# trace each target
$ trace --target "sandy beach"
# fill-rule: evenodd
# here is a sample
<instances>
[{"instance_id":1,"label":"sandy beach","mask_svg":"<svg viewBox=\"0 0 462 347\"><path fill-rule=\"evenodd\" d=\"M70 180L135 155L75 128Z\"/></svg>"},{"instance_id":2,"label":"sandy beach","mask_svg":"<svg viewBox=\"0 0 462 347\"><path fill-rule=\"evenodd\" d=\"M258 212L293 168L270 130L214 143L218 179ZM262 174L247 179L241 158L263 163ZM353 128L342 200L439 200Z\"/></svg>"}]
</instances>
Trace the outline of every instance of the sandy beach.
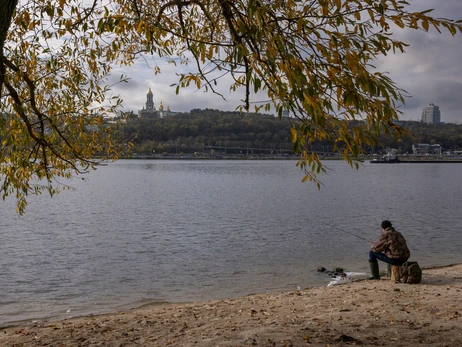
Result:
<instances>
[{"instance_id":1,"label":"sandy beach","mask_svg":"<svg viewBox=\"0 0 462 347\"><path fill-rule=\"evenodd\" d=\"M462 346L462 264L424 269L421 284L392 283L388 278L377 281L360 281L328 287L309 288L296 291L249 295L244 297L197 303L151 305L123 312L102 315L81 317L58 321L49 321L9 327L0 329L0 346L28 346L345 346L352 345L377 346Z\"/></svg>"}]
</instances>

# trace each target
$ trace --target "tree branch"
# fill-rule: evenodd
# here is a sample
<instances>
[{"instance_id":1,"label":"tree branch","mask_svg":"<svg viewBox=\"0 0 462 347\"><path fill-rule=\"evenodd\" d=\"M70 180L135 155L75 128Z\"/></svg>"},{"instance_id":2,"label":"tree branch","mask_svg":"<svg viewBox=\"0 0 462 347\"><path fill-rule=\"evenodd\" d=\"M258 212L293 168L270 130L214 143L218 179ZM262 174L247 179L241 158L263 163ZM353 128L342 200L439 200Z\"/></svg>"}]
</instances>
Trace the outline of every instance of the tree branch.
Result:
<instances>
[{"instance_id":1,"label":"tree branch","mask_svg":"<svg viewBox=\"0 0 462 347\"><path fill-rule=\"evenodd\" d=\"M4 45L7 35L12 19L14 11L17 5L18 0L2 0L2 8L0 12L0 100L3 95L2 90L3 92L3 86L5 78L6 69L3 63L4 51Z\"/></svg>"}]
</instances>

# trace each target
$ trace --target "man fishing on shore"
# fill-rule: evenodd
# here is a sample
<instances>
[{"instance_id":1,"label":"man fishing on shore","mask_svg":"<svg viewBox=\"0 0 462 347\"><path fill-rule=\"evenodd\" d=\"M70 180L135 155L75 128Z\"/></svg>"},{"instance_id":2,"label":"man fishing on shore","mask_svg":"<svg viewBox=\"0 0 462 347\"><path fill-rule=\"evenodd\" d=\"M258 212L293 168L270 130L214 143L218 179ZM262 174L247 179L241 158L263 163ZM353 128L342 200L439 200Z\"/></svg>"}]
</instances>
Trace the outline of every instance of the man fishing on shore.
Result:
<instances>
[{"instance_id":1,"label":"man fishing on shore","mask_svg":"<svg viewBox=\"0 0 462 347\"><path fill-rule=\"evenodd\" d=\"M371 272L370 280L380 280L378 261L379 260L392 265L400 266L408 260L410 256L410 252L407 246L406 241L402 234L394 229L391 222L385 219L381 224L381 235L378 241L372 245L369 254L369 261Z\"/></svg>"}]
</instances>

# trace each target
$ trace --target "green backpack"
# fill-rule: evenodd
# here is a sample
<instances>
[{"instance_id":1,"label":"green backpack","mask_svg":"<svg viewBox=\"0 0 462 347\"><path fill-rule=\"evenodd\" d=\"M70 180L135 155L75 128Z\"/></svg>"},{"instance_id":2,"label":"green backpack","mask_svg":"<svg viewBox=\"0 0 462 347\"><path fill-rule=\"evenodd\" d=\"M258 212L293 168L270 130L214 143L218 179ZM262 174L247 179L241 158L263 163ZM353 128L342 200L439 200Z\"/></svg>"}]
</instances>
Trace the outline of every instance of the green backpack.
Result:
<instances>
[{"instance_id":1,"label":"green backpack","mask_svg":"<svg viewBox=\"0 0 462 347\"><path fill-rule=\"evenodd\" d=\"M400 269L400 275L399 282L406 283L420 283L422 278L422 270L416 261L408 261L403 264Z\"/></svg>"}]
</instances>

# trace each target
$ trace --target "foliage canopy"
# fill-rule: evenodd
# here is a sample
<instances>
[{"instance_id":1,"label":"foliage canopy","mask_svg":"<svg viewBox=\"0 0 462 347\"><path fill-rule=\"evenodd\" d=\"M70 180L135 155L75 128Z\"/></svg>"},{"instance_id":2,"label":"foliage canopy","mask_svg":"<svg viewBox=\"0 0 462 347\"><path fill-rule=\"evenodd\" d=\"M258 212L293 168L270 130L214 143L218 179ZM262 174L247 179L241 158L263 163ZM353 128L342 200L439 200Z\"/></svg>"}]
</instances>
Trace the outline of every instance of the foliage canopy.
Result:
<instances>
[{"instance_id":1,"label":"foliage canopy","mask_svg":"<svg viewBox=\"0 0 462 347\"><path fill-rule=\"evenodd\" d=\"M443 28L453 35L462 30L461 22L431 18L429 11L411 12L408 1L386 0L170 0L151 1L145 0L23 0L4 0L0 21L0 100L1 104L0 135L2 143L0 158L1 189L3 196L17 194L19 212L24 210L27 194L48 190L52 195L60 187L55 178L77 175L99 163L93 159L97 154L103 158L117 158L118 150L110 129L101 125L102 117L115 112L120 105L119 97L110 97L107 78L114 66L130 65L144 53L167 59L174 64L194 64L193 72L180 74L176 90L192 85L215 92L216 85L224 74L232 76L231 90L244 90L242 109L268 110L273 106L280 116L286 109L302 122L290 130L294 151L300 153L300 165L306 172L306 179L314 179L323 168L318 157L307 150L312 141L325 140L338 144L336 148L351 165L364 146L373 145L382 131L397 137L403 130L393 123L400 117L396 106L404 102L405 91L399 89L388 76L371 65L377 56L404 51L406 44L394 38L391 31L398 27L428 31L432 27L439 31ZM263 93L268 97L264 102L252 102L251 95ZM349 129L347 120L364 120L362 126Z\"/></svg>"}]
</instances>

